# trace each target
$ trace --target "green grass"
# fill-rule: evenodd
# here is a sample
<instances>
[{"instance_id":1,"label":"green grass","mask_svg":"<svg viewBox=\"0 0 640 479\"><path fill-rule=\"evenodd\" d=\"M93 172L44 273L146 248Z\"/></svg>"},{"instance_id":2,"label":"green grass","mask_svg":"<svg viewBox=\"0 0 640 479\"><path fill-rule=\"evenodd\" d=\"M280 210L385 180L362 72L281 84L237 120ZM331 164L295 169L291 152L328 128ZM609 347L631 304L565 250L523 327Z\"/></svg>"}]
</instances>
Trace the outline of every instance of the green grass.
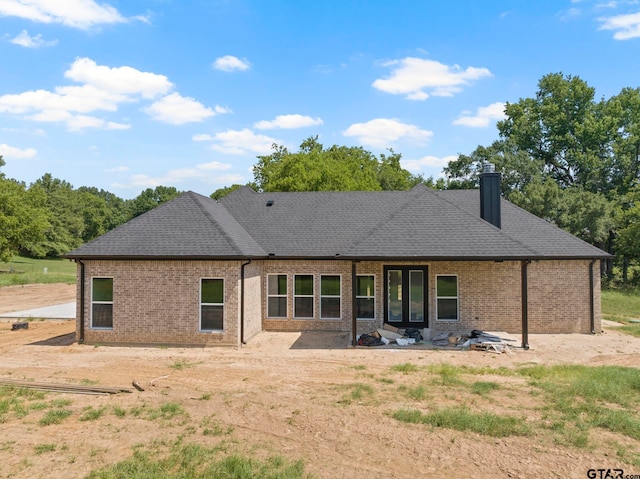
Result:
<instances>
[{"instance_id":1,"label":"green grass","mask_svg":"<svg viewBox=\"0 0 640 479\"><path fill-rule=\"evenodd\" d=\"M519 368L518 372L529 379L531 385L542 390L546 414L557 423L567 422L579 430L588 430L595 427L609 430L640 441L640 414L636 406L640 401L640 369L615 366L605 366L591 367L579 365L558 365L556 366L531 366Z\"/></svg>"},{"instance_id":2,"label":"green grass","mask_svg":"<svg viewBox=\"0 0 640 479\"><path fill-rule=\"evenodd\" d=\"M181 358L177 359L174 363L169 366L172 369L180 371L181 370L190 368L194 367L199 364L201 363L199 362L190 362L185 359Z\"/></svg>"},{"instance_id":3,"label":"green grass","mask_svg":"<svg viewBox=\"0 0 640 479\"><path fill-rule=\"evenodd\" d=\"M105 407L95 409L91 406L87 406L83 411L82 415L79 417L80 421L93 421L98 419L102 416L105 411Z\"/></svg>"},{"instance_id":4,"label":"green grass","mask_svg":"<svg viewBox=\"0 0 640 479\"><path fill-rule=\"evenodd\" d=\"M523 419L511 416L499 415L486 412L473 412L466 408L460 407L449 407L427 413L423 413L417 410L400 409L392 414L394 418L402 422L423 424L462 431L471 431L483 435L494 437L505 437L515 435L526 435L530 433L530 428L525 424Z\"/></svg>"},{"instance_id":5,"label":"green grass","mask_svg":"<svg viewBox=\"0 0 640 479\"><path fill-rule=\"evenodd\" d=\"M54 424L59 424L65 419L72 415L72 411L68 409L51 409L40 419L39 424L43 426L46 426Z\"/></svg>"},{"instance_id":6,"label":"green grass","mask_svg":"<svg viewBox=\"0 0 640 479\"><path fill-rule=\"evenodd\" d=\"M0 263L0 286L4 286L39 283L61 283L74 284L76 281L76 263L65 259L35 259L17 256L8 263ZM46 267L47 272L44 271Z\"/></svg>"},{"instance_id":7,"label":"green grass","mask_svg":"<svg viewBox=\"0 0 640 479\"><path fill-rule=\"evenodd\" d=\"M132 479L155 479L160 477L164 479L193 479L218 478L251 479L255 478L274 479L294 479L311 477L304 473L304 463L300 461L292 462L280 456L272 456L262 460L252 458L242 454L225 455L217 448L193 444L184 444L176 443L171 448L167 456L157 451L136 450L131 458L92 472L88 475L86 479L113 479L125 477Z\"/></svg>"},{"instance_id":8,"label":"green grass","mask_svg":"<svg viewBox=\"0 0 640 479\"><path fill-rule=\"evenodd\" d=\"M604 319L623 322L633 319L640 319L640 291L636 289L602 289L602 314Z\"/></svg>"},{"instance_id":9,"label":"green grass","mask_svg":"<svg viewBox=\"0 0 640 479\"><path fill-rule=\"evenodd\" d=\"M56 450L56 445L54 444L48 443L46 444L38 444L34 446L34 450L35 454L39 455L48 452L52 452Z\"/></svg>"}]
</instances>

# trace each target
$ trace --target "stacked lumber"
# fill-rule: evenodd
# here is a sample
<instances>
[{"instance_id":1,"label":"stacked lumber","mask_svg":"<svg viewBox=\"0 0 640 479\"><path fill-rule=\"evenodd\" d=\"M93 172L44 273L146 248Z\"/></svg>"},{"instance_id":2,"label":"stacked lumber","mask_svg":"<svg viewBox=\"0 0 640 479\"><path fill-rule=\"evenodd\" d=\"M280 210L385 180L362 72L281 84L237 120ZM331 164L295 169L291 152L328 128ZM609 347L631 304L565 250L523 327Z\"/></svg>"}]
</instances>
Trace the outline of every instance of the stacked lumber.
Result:
<instances>
[{"instance_id":1,"label":"stacked lumber","mask_svg":"<svg viewBox=\"0 0 640 479\"><path fill-rule=\"evenodd\" d=\"M0 386L4 386L16 388L22 388L53 392L82 394L99 395L106 395L122 393L131 393L132 389L119 387L105 387L90 385L81 385L62 383L52 383L28 381L15 380L0 378Z\"/></svg>"}]
</instances>

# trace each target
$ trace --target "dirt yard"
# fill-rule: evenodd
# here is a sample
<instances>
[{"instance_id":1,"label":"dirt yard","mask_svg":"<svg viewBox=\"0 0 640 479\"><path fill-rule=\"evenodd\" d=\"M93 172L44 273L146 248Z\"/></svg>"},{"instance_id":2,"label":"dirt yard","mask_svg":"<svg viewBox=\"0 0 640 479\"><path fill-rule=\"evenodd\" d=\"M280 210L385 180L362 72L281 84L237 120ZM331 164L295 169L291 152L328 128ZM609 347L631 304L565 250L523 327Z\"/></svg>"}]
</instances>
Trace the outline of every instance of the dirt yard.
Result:
<instances>
[{"instance_id":1,"label":"dirt yard","mask_svg":"<svg viewBox=\"0 0 640 479\"><path fill-rule=\"evenodd\" d=\"M319 478L512 477L587 477L588 468L624 468L626 474L640 474L621 461L609 444L619 442L634 451L640 451L640 442L602 430L590 436L590 447L580 448L560 444L550 435L495 437L396 421L389 413L402 407L419 407L426 410L457 399L476 408L522 417L526 421L543 420L537 396L513 396L524 381L521 377L491 375L489 380L500 382L502 388L486 398L456 388L445 394L431 394L425 375L398 372L397 365L411 364L421 368L431 364L447 364L513 368L521 364L570 364L639 366L640 362L640 340L619 333L611 326L599 335L530 335L531 350L498 355L485 352L407 349L350 348L346 334L262 333L243 348L135 348L79 345L73 342L74 321L34 321L27 330L12 331L10 321L0 323L0 379L25 380L131 388L132 392L103 396L51 392L35 406L0 416L0 478L81 478L99 467L129 458L137 446L161 448L179 440L224 448L260 458L278 454L290 460L304 460L305 471ZM74 300L75 288L64 284L0 288L0 312L32 308ZM72 414L59 424L41 425L46 405L63 399ZM175 417L146 414L170 403L182 406ZM421 383L428 387L419 403L408 401L405 392ZM103 411L97 419L82 417L89 409ZM136 379L146 390L137 392L131 385Z\"/></svg>"}]
</instances>

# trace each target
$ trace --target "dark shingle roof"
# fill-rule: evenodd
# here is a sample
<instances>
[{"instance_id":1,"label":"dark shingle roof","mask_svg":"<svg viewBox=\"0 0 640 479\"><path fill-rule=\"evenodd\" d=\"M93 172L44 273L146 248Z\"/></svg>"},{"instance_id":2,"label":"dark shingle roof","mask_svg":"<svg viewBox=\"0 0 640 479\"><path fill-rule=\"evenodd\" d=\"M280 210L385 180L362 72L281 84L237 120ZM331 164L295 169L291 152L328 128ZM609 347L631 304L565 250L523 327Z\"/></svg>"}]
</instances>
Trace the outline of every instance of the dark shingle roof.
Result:
<instances>
[{"instance_id":1,"label":"dark shingle roof","mask_svg":"<svg viewBox=\"0 0 640 479\"><path fill-rule=\"evenodd\" d=\"M504 200L502 204L502 230L479 218L479 194L477 190L435 192L422 184L409 191L355 192L258 193L245 186L218 201L189 192L131 221L70 253L68 258L111 257L240 258L252 257L321 258L472 259L601 258L607 254Z\"/></svg>"},{"instance_id":2,"label":"dark shingle roof","mask_svg":"<svg viewBox=\"0 0 640 479\"><path fill-rule=\"evenodd\" d=\"M222 206L215 201L192 192L188 192L134 219L69 253L68 257L109 257L132 258L143 257L210 258L239 258L249 256L262 256L266 254L258 244Z\"/></svg>"}]
</instances>

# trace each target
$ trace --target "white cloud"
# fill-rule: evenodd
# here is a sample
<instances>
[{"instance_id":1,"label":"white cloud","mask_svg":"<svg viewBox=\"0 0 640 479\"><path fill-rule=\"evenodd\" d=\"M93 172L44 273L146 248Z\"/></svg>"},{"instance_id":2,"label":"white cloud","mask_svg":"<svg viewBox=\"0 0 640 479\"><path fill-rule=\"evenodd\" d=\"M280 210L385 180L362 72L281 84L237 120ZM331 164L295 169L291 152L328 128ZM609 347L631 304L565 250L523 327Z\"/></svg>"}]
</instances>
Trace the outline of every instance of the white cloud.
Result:
<instances>
[{"instance_id":1,"label":"white cloud","mask_svg":"<svg viewBox=\"0 0 640 479\"><path fill-rule=\"evenodd\" d=\"M250 64L245 58L241 59L231 55L226 55L216 59L212 66L215 69L228 72L235 71L244 71L250 69Z\"/></svg>"},{"instance_id":2,"label":"white cloud","mask_svg":"<svg viewBox=\"0 0 640 479\"><path fill-rule=\"evenodd\" d=\"M382 65L394 68L387 79L376 79L371 86L387 93L406 95L406 99L417 100L426 100L430 95L437 96L450 96L461 91L463 87L480 78L492 76L491 72L486 68L468 67L463 70L457 65L449 66L436 61L409 57L403 59L386 62Z\"/></svg>"},{"instance_id":3,"label":"white cloud","mask_svg":"<svg viewBox=\"0 0 640 479\"><path fill-rule=\"evenodd\" d=\"M472 115L468 112L464 112L458 119L453 122L454 125L460 125L479 128L489 126L492 121L497 120L501 120L505 118L504 110L505 108L505 104L501 102L495 102L488 106L478 108L475 115Z\"/></svg>"},{"instance_id":4,"label":"white cloud","mask_svg":"<svg viewBox=\"0 0 640 479\"><path fill-rule=\"evenodd\" d=\"M212 135L208 134L197 134L192 136L192 140L195 141L211 141L215 139Z\"/></svg>"},{"instance_id":5,"label":"white cloud","mask_svg":"<svg viewBox=\"0 0 640 479\"><path fill-rule=\"evenodd\" d=\"M614 35L614 39L619 40L626 40L640 37L640 12L637 13L613 16L599 19L602 23L599 30L611 30L615 31Z\"/></svg>"},{"instance_id":6,"label":"white cloud","mask_svg":"<svg viewBox=\"0 0 640 479\"><path fill-rule=\"evenodd\" d=\"M49 24L56 23L79 29L88 29L97 25L121 23L129 21L119 13L117 9L108 4L99 4L92 0L0 0L0 16L18 17L36 22Z\"/></svg>"},{"instance_id":7,"label":"white cloud","mask_svg":"<svg viewBox=\"0 0 640 479\"><path fill-rule=\"evenodd\" d=\"M0 144L0 155L6 159L14 159L18 160L31 158L37 155L37 150L33 148L19 148L10 146L6 144Z\"/></svg>"},{"instance_id":8,"label":"white cloud","mask_svg":"<svg viewBox=\"0 0 640 479\"><path fill-rule=\"evenodd\" d=\"M231 164L214 161L213 162L198 164L194 167L183 168L172 170L161 176L151 176L144 174L140 174L132 175L128 183L118 183L110 185L117 188L152 188L163 185L174 185L191 180L201 180L209 184L218 184L222 185L241 182L245 179L241 175L227 174L219 174L216 172L229 170L233 167Z\"/></svg>"},{"instance_id":9,"label":"white cloud","mask_svg":"<svg viewBox=\"0 0 640 479\"><path fill-rule=\"evenodd\" d=\"M117 129L128 129L130 125L99 118L88 114L98 111L116 112L121 104L162 97L145 109L154 119L172 124L180 124L202 120L217 114L227 113L232 110L219 106L212 108L206 107L192 98L182 96L176 92L170 93L174 86L166 76L149 72L144 72L128 66L112 67L100 65L88 58L78 58L65 73L65 77L82 84L55 87L53 91L41 90L28 91L18 94L0 95L0 112L22 115L33 121L65 123L69 130L78 131L86 128Z\"/></svg>"},{"instance_id":10,"label":"white cloud","mask_svg":"<svg viewBox=\"0 0 640 479\"><path fill-rule=\"evenodd\" d=\"M80 131L87 128L93 128L109 130L125 130L130 128L130 124L124 124L105 120L94 116L77 114L73 114L67 111L61 110L45 110L27 117L34 121L55 123L62 122L66 124L67 128L71 131Z\"/></svg>"},{"instance_id":11,"label":"white cloud","mask_svg":"<svg viewBox=\"0 0 640 479\"><path fill-rule=\"evenodd\" d=\"M128 66L116 67L112 68L102 65L97 65L95 61L88 58L78 58L65 73L65 77L113 94L140 95L144 98L151 99L169 92L174 87L166 76L149 72L144 72Z\"/></svg>"},{"instance_id":12,"label":"white cloud","mask_svg":"<svg viewBox=\"0 0 640 479\"><path fill-rule=\"evenodd\" d=\"M417 160L407 160L401 159L401 166L411 172L418 173L425 171L426 168L432 169L436 168L441 169L448 165L449 162L457 159L457 155L452 155L450 156L441 157L431 156L426 156Z\"/></svg>"},{"instance_id":13,"label":"white cloud","mask_svg":"<svg viewBox=\"0 0 640 479\"><path fill-rule=\"evenodd\" d=\"M184 97L177 93L172 93L155 102L143 111L150 115L156 120L171 124L178 125L193 122L200 122L207 118L215 115L220 112L226 112L226 110L217 106L215 111L210 108L206 107L194 99L189 97Z\"/></svg>"},{"instance_id":14,"label":"white cloud","mask_svg":"<svg viewBox=\"0 0 640 479\"><path fill-rule=\"evenodd\" d=\"M357 123L350 126L343 133L344 136L357 138L359 142L363 144L381 148L389 147L394 142L400 140L406 140L420 144L422 144L432 137L433 132L427 130L423 130L414 125L403 123L395 119L389 119L382 118L369 121L365 123Z\"/></svg>"},{"instance_id":15,"label":"white cloud","mask_svg":"<svg viewBox=\"0 0 640 479\"><path fill-rule=\"evenodd\" d=\"M305 116L298 114L288 114L286 115L277 115L274 120L267 121L267 120L260 121L254 124L254 127L261 130L270 129L275 129L279 128L284 129L293 129L320 125L324 124L322 118L313 118L309 116Z\"/></svg>"},{"instance_id":16,"label":"white cloud","mask_svg":"<svg viewBox=\"0 0 640 479\"><path fill-rule=\"evenodd\" d=\"M53 46L57 44L58 40L45 41L40 34L34 36L30 36L26 30L24 30L14 38L10 40L11 43L28 48L36 48L46 46Z\"/></svg>"},{"instance_id":17,"label":"white cloud","mask_svg":"<svg viewBox=\"0 0 640 479\"><path fill-rule=\"evenodd\" d=\"M228 130L224 132L217 133L213 136L205 135L195 135L194 141L204 141L209 140L214 142L210 149L227 154L243 155L244 154L268 154L273 144L276 143L280 144L281 141L265 135L256 134L252 131L246 128L242 130Z\"/></svg>"}]
</instances>

